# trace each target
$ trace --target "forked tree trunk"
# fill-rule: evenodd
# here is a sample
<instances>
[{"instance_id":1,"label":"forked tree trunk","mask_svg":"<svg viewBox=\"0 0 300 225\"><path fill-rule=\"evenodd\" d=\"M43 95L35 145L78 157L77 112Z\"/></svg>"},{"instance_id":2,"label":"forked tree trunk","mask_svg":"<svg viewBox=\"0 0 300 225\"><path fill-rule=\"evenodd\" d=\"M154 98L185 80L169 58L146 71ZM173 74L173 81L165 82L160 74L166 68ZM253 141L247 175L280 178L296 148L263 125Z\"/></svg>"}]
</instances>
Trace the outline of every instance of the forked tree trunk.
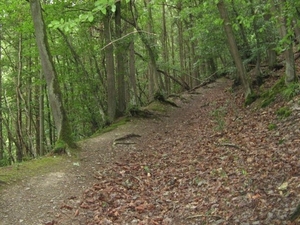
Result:
<instances>
[{"instance_id":1,"label":"forked tree trunk","mask_svg":"<svg viewBox=\"0 0 300 225\"><path fill-rule=\"evenodd\" d=\"M44 22L41 9L41 5L39 0L30 0L30 5L31 13L33 20L37 45L41 62L42 68L46 81L49 101L55 125L58 135L56 150L65 150L65 143L70 147L76 147L71 137L71 132L65 110L63 104L62 100L62 96L59 84L57 79L57 75L52 58L49 48L45 25Z\"/></svg>"}]
</instances>

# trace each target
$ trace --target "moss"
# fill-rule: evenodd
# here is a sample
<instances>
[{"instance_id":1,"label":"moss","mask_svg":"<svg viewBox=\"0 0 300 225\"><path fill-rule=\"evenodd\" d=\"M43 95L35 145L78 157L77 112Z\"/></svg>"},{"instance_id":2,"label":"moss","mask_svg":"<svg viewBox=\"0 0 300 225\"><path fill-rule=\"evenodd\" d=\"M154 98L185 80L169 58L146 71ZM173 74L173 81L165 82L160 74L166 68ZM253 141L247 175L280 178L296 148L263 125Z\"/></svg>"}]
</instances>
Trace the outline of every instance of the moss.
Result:
<instances>
[{"instance_id":1,"label":"moss","mask_svg":"<svg viewBox=\"0 0 300 225\"><path fill-rule=\"evenodd\" d=\"M154 111L161 112L163 113L167 111L167 106L159 101L155 101L151 103L145 108L148 110Z\"/></svg>"},{"instance_id":2,"label":"moss","mask_svg":"<svg viewBox=\"0 0 300 225\"><path fill-rule=\"evenodd\" d=\"M63 154L67 153L67 145L64 141L60 140L58 140L55 144L55 146L52 152L55 154Z\"/></svg>"},{"instance_id":3,"label":"moss","mask_svg":"<svg viewBox=\"0 0 300 225\"><path fill-rule=\"evenodd\" d=\"M120 126L124 125L130 120L126 117L123 117L121 118L108 126L106 126L96 132L93 136L97 136L101 134L109 132L113 130L114 130Z\"/></svg>"},{"instance_id":4,"label":"moss","mask_svg":"<svg viewBox=\"0 0 300 225\"><path fill-rule=\"evenodd\" d=\"M274 86L266 91L261 95L262 99L261 107L263 108L268 106L269 105L273 102L275 101L275 97L282 92L282 91L285 87L285 83L284 78L282 78L277 82L276 82Z\"/></svg>"},{"instance_id":5,"label":"moss","mask_svg":"<svg viewBox=\"0 0 300 225\"><path fill-rule=\"evenodd\" d=\"M50 156L46 157L43 157L24 162L15 164L10 166L2 167L0 168L0 190L7 185L4 184L9 184L23 180L25 180L35 176L46 174L50 172L54 172L60 170L66 169L66 165L67 159L70 160L70 157L66 158L62 156L56 156L48 157Z\"/></svg>"},{"instance_id":6,"label":"moss","mask_svg":"<svg viewBox=\"0 0 300 225\"><path fill-rule=\"evenodd\" d=\"M260 96L255 93L250 93L252 94L249 94L245 100L245 101L244 105L247 106L251 104L257 99L260 97Z\"/></svg>"}]
</instances>

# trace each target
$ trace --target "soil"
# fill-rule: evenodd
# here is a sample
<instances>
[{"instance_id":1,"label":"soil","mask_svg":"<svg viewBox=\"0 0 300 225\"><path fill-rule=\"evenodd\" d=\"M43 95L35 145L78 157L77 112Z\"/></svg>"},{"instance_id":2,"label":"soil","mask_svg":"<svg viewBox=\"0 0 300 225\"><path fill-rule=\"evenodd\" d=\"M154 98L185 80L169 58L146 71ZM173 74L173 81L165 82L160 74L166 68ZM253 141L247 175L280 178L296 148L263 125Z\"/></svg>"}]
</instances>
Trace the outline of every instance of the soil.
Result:
<instances>
[{"instance_id":1,"label":"soil","mask_svg":"<svg viewBox=\"0 0 300 225\"><path fill-rule=\"evenodd\" d=\"M80 142L81 152L77 159L66 159L64 165L56 168L49 168L49 173L25 179L4 189L1 193L0 202L0 225L21 224L28 225L127 224L281 224L291 224L287 218L298 205L300 193L300 169L299 108L296 100L288 103L293 110L289 118L277 119L276 110L285 105L284 101L278 100L265 109L244 108L243 103L243 93L238 90L232 93L232 81L224 77L215 82L190 92L171 98L179 107L169 107L152 118L144 119L134 119L130 122L102 135ZM270 124L274 124L275 130L270 129Z\"/></svg>"}]
</instances>

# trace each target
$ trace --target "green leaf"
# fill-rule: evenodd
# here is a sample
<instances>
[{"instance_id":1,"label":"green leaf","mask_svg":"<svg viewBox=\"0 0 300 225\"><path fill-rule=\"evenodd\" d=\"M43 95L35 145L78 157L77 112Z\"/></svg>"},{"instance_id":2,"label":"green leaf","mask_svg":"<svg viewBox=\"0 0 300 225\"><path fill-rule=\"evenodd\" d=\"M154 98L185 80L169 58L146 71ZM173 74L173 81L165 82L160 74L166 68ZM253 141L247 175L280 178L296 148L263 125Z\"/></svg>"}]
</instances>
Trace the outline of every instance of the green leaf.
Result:
<instances>
[{"instance_id":1,"label":"green leaf","mask_svg":"<svg viewBox=\"0 0 300 225\"><path fill-rule=\"evenodd\" d=\"M116 10L116 5L111 5L111 11L114 13Z\"/></svg>"},{"instance_id":2,"label":"green leaf","mask_svg":"<svg viewBox=\"0 0 300 225\"><path fill-rule=\"evenodd\" d=\"M91 15L89 15L88 20L89 22L93 22L94 21L94 17L91 13Z\"/></svg>"},{"instance_id":3,"label":"green leaf","mask_svg":"<svg viewBox=\"0 0 300 225\"><path fill-rule=\"evenodd\" d=\"M102 14L106 15L107 11L106 8L102 8L99 10L103 13Z\"/></svg>"}]
</instances>

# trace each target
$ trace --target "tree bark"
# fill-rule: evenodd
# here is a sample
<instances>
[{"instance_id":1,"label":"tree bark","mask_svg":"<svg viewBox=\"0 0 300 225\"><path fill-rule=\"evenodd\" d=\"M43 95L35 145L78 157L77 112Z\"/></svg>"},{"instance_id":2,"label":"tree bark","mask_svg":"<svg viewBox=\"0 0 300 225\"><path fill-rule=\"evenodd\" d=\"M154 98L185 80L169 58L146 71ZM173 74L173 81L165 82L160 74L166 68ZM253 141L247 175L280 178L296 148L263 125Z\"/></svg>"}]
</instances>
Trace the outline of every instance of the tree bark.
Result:
<instances>
[{"instance_id":1,"label":"tree bark","mask_svg":"<svg viewBox=\"0 0 300 225\"><path fill-rule=\"evenodd\" d=\"M125 74L124 59L126 55L124 53L124 44L120 41L118 42L117 43L117 47L115 48L116 52L116 70L117 82L118 106L118 113L121 115L125 114L126 106L125 78ZM117 1L119 2L116 2L115 21L115 28L116 38L119 39L122 37L122 33L121 12L121 1Z\"/></svg>"},{"instance_id":2,"label":"tree bark","mask_svg":"<svg viewBox=\"0 0 300 225\"><path fill-rule=\"evenodd\" d=\"M246 73L240 54L238 50L238 49L235 38L229 18L226 7L223 0L220 0L218 4L217 5L220 15L223 20L224 28L227 38L230 52L236 66L239 78L240 78L243 85L245 94L245 98L246 98L252 93L248 79Z\"/></svg>"},{"instance_id":3,"label":"tree bark","mask_svg":"<svg viewBox=\"0 0 300 225\"><path fill-rule=\"evenodd\" d=\"M39 0L30 0L30 5L31 13L33 20L37 45L39 52L42 68L47 84L48 96L53 118L58 135L56 150L60 151L65 150L65 144L71 147L76 147L71 137L71 132L65 110L63 105L62 96L59 84L57 79L57 75L49 48L45 25L41 9L41 5Z\"/></svg>"},{"instance_id":4,"label":"tree bark","mask_svg":"<svg viewBox=\"0 0 300 225\"><path fill-rule=\"evenodd\" d=\"M285 74L285 81L286 85L288 85L296 80L295 62L293 50L293 42L291 37L287 37L288 33L287 18L285 14L285 4L286 0L281 0L279 5L280 15L279 19L280 27L280 35L282 39L286 38L287 39L287 43L283 43L285 44L284 49L285 65L286 63Z\"/></svg>"},{"instance_id":5,"label":"tree bark","mask_svg":"<svg viewBox=\"0 0 300 225\"><path fill-rule=\"evenodd\" d=\"M133 90L132 104L133 106L137 106L139 105L138 100L138 94L136 78L135 63L135 59L134 44L134 40L132 40L129 47L129 71L130 83Z\"/></svg>"},{"instance_id":6,"label":"tree bark","mask_svg":"<svg viewBox=\"0 0 300 225\"><path fill-rule=\"evenodd\" d=\"M107 114L110 121L108 122L112 122L115 119L116 115L116 95L115 80L114 63L113 46L111 43L111 33L110 18L110 14L108 11L107 14L104 19L104 35L106 44L105 53L106 70L107 74Z\"/></svg>"},{"instance_id":7,"label":"tree bark","mask_svg":"<svg viewBox=\"0 0 300 225\"><path fill-rule=\"evenodd\" d=\"M24 146L25 146L23 134L22 106L21 101L22 103L21 94L21 81L22 61L22 36L20 36L19 39L18 58L18 68L16 80L16 106L17 110L16 119L16 126L17 140L16 140L18 143L16 151L16 158L17 162L21 162L23 158L24 152Z\"/></svg>"},{"instance_id":8,"label":"tree bark","mask_svg":"<svg viewBox=\"0 0 300 225\"><path fill-rule=\"evenodd\" d=\"M1 59L0 61L0 160L2 160L4 156L4 148L3 131L3 120L2 103L3 96L2 91L2 61ZM0 60L1 58L2 56L2 24L0 24Z\"/></svg>"},{"instance_id":9,"label":"tree bark","mask_svg":"<svg viewBox=\"0 0 300 225\"><path fill-rule=\"evenodd\" d=\"M39 109L38 113L39 117L39 126L37 129L39 130L38 134L39 134L38 140L40 141L36 144L40 146L38 148L39 150L39 155L44 155L45 153L45 145L44 140L45 136L44 125L44 120L45 116L44 109L44 93L45 85L40 83L38 93L39 91ZM40 74L40 78L42 81L43 77L43 75L41 72Z\"/></svg>"},{"instance_id":10,"label":"tree bark","mask_svg":"<svg viewBox=\"0 0 300 225\"><path fill-rule=\"evenodd\" d=\"M153 100L154 96L155 93L161 91L161 89L164 89L162 80L157 71L158 67L156 62L158 55L157 50L154 46L154 43L152 29L152 20L151 11L149 11L148 10L149 22L148 31L150 32L147 36L139 26L137 23L137 17L136 15L138 14L133 2L131 2L131 11L133 19L133 24L132 24L138 32L139 35L141 40L145 46L149 56L149 63L148 67L149 71L149 92L150 100ZM144 4L149 7L149 10L150 10L150 1L148 0ZM159 80L160 82L157 81Z\"/></svg>"}]
</instances>

